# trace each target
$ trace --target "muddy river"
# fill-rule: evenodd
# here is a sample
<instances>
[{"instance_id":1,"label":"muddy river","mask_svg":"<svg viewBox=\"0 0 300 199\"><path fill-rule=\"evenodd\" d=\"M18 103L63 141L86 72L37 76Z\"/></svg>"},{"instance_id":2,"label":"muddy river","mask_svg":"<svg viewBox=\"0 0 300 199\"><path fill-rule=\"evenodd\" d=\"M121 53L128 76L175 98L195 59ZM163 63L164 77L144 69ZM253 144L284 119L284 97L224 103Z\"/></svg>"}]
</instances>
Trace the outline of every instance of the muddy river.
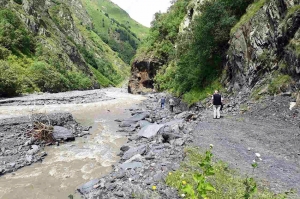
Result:
<instances>
[{"instance_id":1,"label":"muddy river","mask_svg":"<svg viewBox=\"0 0 300 199\"><path fill-rule=\"evenodd\" d=\"M73 114L74 118L83 125L88 125L93 126L88 137L76 138L76 141L56 146L46 147L47 155L43 162L34 164L28 167L25 167L13 173L10 173L0 177L0 199L68 199L70 194L77 198L81 198L73 191L79 186L90 180L103 176L111 171L111 166L117 162L119 149L127 140L121 133L117 132L118 128L117 123L113 120L118 119L124 119L130 116L129 108L133 108L145 99L141 96L135 96L116 90L112 91L107 91L106 95L117 99L94 103L84 104L70 104L54 105L32 106L6 106L0 107L0 115L6 117L22 115L26 115L39 112L44 113L67 111Z\"/></svg>"}]
</instances>

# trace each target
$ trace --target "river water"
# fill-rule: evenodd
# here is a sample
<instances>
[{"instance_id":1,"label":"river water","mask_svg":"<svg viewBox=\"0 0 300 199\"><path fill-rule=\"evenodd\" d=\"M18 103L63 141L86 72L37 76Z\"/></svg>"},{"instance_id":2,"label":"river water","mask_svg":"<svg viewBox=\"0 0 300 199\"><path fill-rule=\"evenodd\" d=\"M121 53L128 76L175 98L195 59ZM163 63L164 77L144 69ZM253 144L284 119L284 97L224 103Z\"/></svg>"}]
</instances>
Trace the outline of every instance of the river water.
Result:
<instances>
[{"instance_id":1,"label":"river water","mask_svg":"<svg viewBox=\"0 0 300 199\"><path fill-rule=\"evenodd\" d=\"M90 131L91 135L85 138L76 138L76 141L56 146L46 147L47 155L43 162L34 164L28 167L25 167L15 172L0 177L0 199L68 199L68 195L74 195L74 199L81 198L73 192L79 186L90 180L101 177L111 171L111 166L117 162L119 158L115 155L119 152L119 148L128 140L120 133L116 132L118 128L117 123L113 120L118 119L124 119L130 116L128 109L134 107L145 99L141 96L135 96L115 90L106 92L106 95L117 99L94 103L82 104L47 105L41 106L10 106L0 107L0 115L11 116L24 115L38 112L43 113L67 111L71 113L76 120L83 125L91 125L92 129Z\"/></svg>"}]
</instances>

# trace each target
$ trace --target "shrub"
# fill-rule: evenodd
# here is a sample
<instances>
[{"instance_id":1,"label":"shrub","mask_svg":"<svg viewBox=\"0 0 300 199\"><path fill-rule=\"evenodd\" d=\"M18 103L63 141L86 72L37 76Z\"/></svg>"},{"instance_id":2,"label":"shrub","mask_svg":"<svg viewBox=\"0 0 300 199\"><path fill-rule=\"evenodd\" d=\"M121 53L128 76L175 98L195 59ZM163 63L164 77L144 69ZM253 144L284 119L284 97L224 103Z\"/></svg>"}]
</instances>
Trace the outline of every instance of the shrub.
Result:
<instances>
[{"instance_id":1,"label":"shrub","mask_svg":"<svg viewBox=\"0 0 300 199\"><path fill-rule=\"evenodd\" d=\"M187 157L176 172L170 172L166 179L166 184L177 189L178 189L180 195L184 198L193 199L214 198L231 199L235 198L244 199L254 198L265 199L278 199L287 198L288 194L292 194L291 190L282 194L275 194L261 186L257 186L256 181L250 177L245 177L241 175L234 170L229 168L227 164L223 162L213 162L211 150L209 150L203 153L197 148L186 148L185 150ZM258 164L252 164L253 170Z\"/></svg>"},{"instance_id":2,"label":"shrub","mask_svg":"<svg viewBox=\"0 0 300 199\"><path fill-rule=\"evenodd\" d=\"M41 61L32 64L28 70L33 82L34 82L42 92L57 92L66 91L67 89L67 84L68 80L61 74L56 71L56 69L45 62Z\"/></svg>"},{"instance_id":3,"label":"shrub","mask_svg":"<svg viewBox=\"0 0 300 199\"><path fill-rule=\"evenodd\" d=\"M278 75L278 76L271 80L270 85L269 83L268 91L272 94L276 94L286 91L286 90L289 86L292 81L292 78L288 75Z\"/></svg>"},{"instance_id":4,"label":"shrub","mask_svg":"<svg viewBox=\"0 0 300 199\"><path fill-rule=\"evenodd\" d=\"M226 52L228 48L228 41L230 38L230 30L236 23L238 19L245 11L247 7L253 0L213 0L206 1L199 7L201 15L195 18L191 26L191 30L186 36L175 34L176 32L165 24L168 17L161 14L157 14L156 19L153 23L152 32L148 39L151 42L159 40L160 41L152 44L153 48L152 52L157 51L163 57L175 57L175 51L173 47L174 43L172 42L175 37L178 47L176 50L176 66L172 72L160 73L157 83L157 87L167 88L178 95L184 95L184 99L191 104L196 101L207 96L208 88L215 89L214 86L221 87L216 82L220 79L222 68L222 62L225 58ZM168 35L169 40L163 37L165 28ZM172 45L166 45L170 40ZM162 78L165 74L168 78ZM169 12L167 15L171 15Z\"/></svg>"},{"instance_id":5,"label":"shrub","mask_svg":"<svg viewBox=\"0 0 300 199\"><path fill-rule=\"evenodd\" d=\"M30 54L35 51L34 50L34 43L32 35L27 31L25 27L21 21L16 15L15 13L9 10L5 9L4 10L0 10L0 45L5 47L13 52L18 53L19 51L25 54Z\"/></svg>"},{"instance_id":6,"label":"shrub","mask_svg":"<svg viewBox=\"0 0 300 199\"><path fill-rule=\"evenodd\" d=\"M20 85L21 82L18 79L16 71L12 68L9 65L6 61L1 61L0 59L0 96L13 96L18 94L19 93Z\"/></svg>"}]
</instances>

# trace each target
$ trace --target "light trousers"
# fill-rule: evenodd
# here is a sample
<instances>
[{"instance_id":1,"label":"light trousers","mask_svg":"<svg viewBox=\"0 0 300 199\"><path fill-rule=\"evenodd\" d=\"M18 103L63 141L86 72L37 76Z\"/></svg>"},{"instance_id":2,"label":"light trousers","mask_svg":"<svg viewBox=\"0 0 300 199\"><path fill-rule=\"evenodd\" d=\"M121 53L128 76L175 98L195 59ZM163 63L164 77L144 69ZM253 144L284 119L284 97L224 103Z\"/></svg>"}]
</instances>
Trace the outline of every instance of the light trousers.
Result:
<instances>
[{"instance_id":1,"label":"light trousers","mask_svg":"<svg viewBox=\"0 0 300 199\"><path fill-rule=\"evenodd\" d=\"M214 114L214 118L220 118L220 111L221 105L213 105Z\"/></svg>"}]
</instances>

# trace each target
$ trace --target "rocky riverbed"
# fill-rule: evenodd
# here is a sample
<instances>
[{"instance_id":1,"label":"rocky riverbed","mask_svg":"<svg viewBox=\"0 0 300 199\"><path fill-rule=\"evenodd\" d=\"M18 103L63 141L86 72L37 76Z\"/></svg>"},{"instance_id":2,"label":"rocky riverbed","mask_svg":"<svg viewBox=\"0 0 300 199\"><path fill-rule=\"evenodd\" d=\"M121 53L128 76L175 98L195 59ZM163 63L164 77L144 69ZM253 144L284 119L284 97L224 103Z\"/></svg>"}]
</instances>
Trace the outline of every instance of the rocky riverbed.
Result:
<instances>
[{"instance_id":1,"label":"rocky riverbed","mask_svg":"<svg viewBox=\"0 0 300 199\"><path fill-rule=\"evenodd\" d=\"M13 172L23 167L42 160L47 154L43 149L47 143L45 141L39 140L35 137L31 136L30 133L32 130L35 122L41 122L50 126L54 126L53 131L53 138L55 139L57 146L60 142L71 141L76 139L74 138L85 132L87 133L90 127L83 127L78 124L70 113L55 113L51 114L38 114L20 117L4 119L0 121L0 138L1 136L0 144L1 148L0 157L0 176L6 173Z\"/></svg>"},{"instance_id":2,"label":"rocky riverbed","mask_svg":"<svg viewBox=\"0 0 300 199\"><path fill-rule=\"evenodd\" d=\"M276 113L266 118L256 117L256 115L270 115L270 109L263 110L264 104L251 106L251 112L240 112L237 104L235 109L227 110L234 105L226 106L221 120L213 120L211 110L204 104L193 107L190 111L176 98L177 105L173 113L166 109L160 109L158 103L161 94L151 94L139 109L131 110L132 117L119 122L120 131L128 137L128 142L120 148L120 161L114 167L112 172L104 177L95 179L79 187L78 191L86 198L160 198L180 198L177 191L165 185L164 180L169 172L178 169L185 156L183 149L187 146L195 146L207 149L211 143L215 146L213 152L218 160L222 160L228 163L231 168L238 169L242 175L248 174L252 175L252 169L251 165L256 153L260 153L263 159L254 176L275 193L289 190L294 187L299 194L300 186L300 160L299 147L300 139L299 128L294 120L296 116L287 121L281 120L276 114L287 117L295 114L300 109L289 110L288 103L291 99L283 96L273 99L270 103L277 104ZM152 190L154 185L157 190ZM272 120L272 116L277 119ZM265 103L268 104L268 98Z\"/></svg>"},{"instance_id":3,"label":"rocky riverbed","mask_svg":"<svg viewBox=\"0 0 300 199\"><path fill-rule=\"evenodd\" d=\"M17 199L21 197L25 199L40 198L54 199L61 198L68 198L68 195L73 194L76 187L91 179L107 174L111 171L111 167L118 159L119 148L126 142L126 137L118 131L116 119L123 119L129 117L130 113L129 108L134 107L141 102L144 98L143 96L135 96L126 93L125 89L110 88L101 90L83 91L84 95L79 91L70 92L55 94L45 94L46 96L51 95L51 98L62 98L67 99L73 96L75 101L77 93L81 99L81 95L92 96L96 93L103 93L102 97L81 103L66 101L59 103L50 104L46 103L38 105L34 104L30 99L35 100L37 95L20 97L19 101L27 101L30 105L18 104L20 105L8 105L0 106L0 115L1 121L0 126L2 139L0 144L5 145L5 154L1 153L1 169L3 165L5 175L0 176L0 198L7 199ZM49 124L70 130L73 137L66 137L71 141L75 136L75 141L62 143L44 147L45 144L31 139L26 132L31 129L33 124L36 120ZM46 98L42 95L38 95L39 98Z\"/></svg>"},{"instance_id":4,"label":"rocky riverbed","mask_svg":"<svg viewBox=\"0 0 300 199\"><path fill-rule=\"evenodd\" d=\"M299 182L300 164L299 108L289 109L289 103L293 100L291 96L280 96L264 99L259 103L237 100L228 98L221 120L213 120L209 99L190 108L178 99L175 99L176 106L174 112L170 112L167 104L165 109L160 108L159 100L164 93L150 94L145 97L129 95L124 91L112 89L98 91L90 91L83 95L90 96L94 92L103 93L103 97L99 98L99 103L92 100L87 103L68 102L59 104L49 104L45 103L41 105L22 105L24 101L29 104L31 96L27 96L19 100L23 102L12 106L5 105L0 107L1 119L0 128L5 148L1 148L1 173L9 173L0 177L0 194L6 198L19 198L20 194L25 198L34 198L32 194L52 198L65 198L77 188L77 192L84 198L180 198L176 190L165 185L164 181L169 172L177 170L185 157L184 148L188 146L194 146L206 149L211 143L215 146L213 152L217 160L222 160L228 163L231 168L238 169L242 175L247 174L252 174L251 163L256 153L260 153L263 159L254 176L266 186L276 193L295 188L299 195L300 186ZM46 123L63 127L70 130L74 136L85 136L72 144L66 144L45 150L49 155L43 152L44 143L39 143L24 134L37 118ZM86 133L90 125L94 127L88 132L92 135L83 135L82 130ZM59 94L69 99L69 93ZM44 114L30 117L34 112ZM83 129L76 121L87 127ZM58 111L66 111L71 113L58 113ZM50 185L45 191L46 184Z\"/></svg>"}]
</instances>

